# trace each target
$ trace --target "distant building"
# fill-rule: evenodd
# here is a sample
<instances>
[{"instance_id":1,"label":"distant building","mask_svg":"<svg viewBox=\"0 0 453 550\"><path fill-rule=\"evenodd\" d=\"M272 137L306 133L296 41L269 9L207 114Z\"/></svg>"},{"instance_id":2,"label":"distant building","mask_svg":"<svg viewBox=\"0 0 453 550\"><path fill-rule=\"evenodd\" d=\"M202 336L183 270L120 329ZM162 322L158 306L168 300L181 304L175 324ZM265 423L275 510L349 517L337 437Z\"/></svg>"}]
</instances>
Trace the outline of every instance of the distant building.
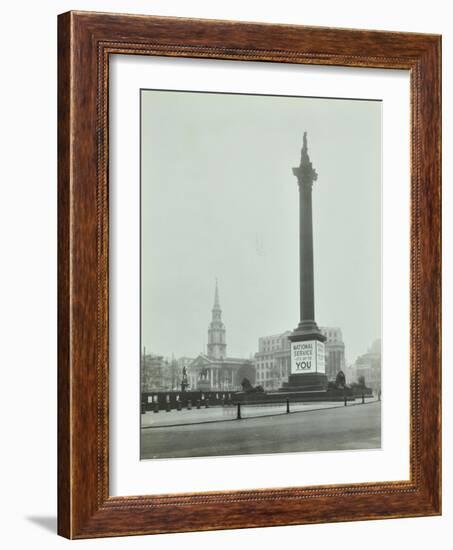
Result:
<instances>
[{"instance_id":1,"label":"distant building","mask_svg":"<svg viewBox=\"0 0 453 550\"><path fill-rule=\"evenodd\" d=\"M193 360L193 358L187 357L181 357L176 360L178 367L182 371L183 368L186 367L186 369Z\"/></svg>"},{"instance_id":2,"label":"distant building","mask_svg":"<svg viewBox=\"0 0 453 550\"><path fill-rule=\"evenodd\" d=\"M320 327L321 332L327 339L325 343L325 356L326 374L329 381L335 381L337 375L340 370L344 372L345 370L345 346L343 341L342 330L337 327Z\"/></svg>"},{"instance_id":3,"label":"distant building","mask_svg":"<svg viewBox=\"0 0 453 550\"><path fill-rule=\"evenodd\" d=\"M182 369L178 360L173 357L171 361L167 363L167 367L164 370L164 382L166 389L173 390L179 390L181 386L182 376Z\"/></svg>"},{"instance_id":4,"label":"distant building","mask_svg":"<svg viewBox=\"0 0 453 550\"><path fill-rule=\"evenodd\" d=\"M241 389L241 383L244 378L248 378L251 384L255 384L255 368L251 359L227 357L226 332L225 326L222 320L222 311L220 306L218 286L216 281L214 303L211 321L208 328L208 335L207 354L202 353L187 365L187 373L190 390L236 390Z\"/></svg>"},{"instance_id":5,"label":"distant building","mask_svg":"<svg viewBox=\"0 0 453 550\"><path fill-rule=\"evenodd\" d=\"M290 371L290 342L288 338L292 331L287 331L283 333L269 336L260 337L258 344L258 351L255 355L256 384L261 386L266 390L279 389L284 381L287 381Z\"/></svg>"},{"instance_id":6,"label":"distant building","mask_svg":"<svg viewBox=\"0 0 453 550\"><path fill-rule=\"evenodd\" d=\"M141 366L141 392L147 392L158 391L179 390L181 386L183 367L188 365L193 359L185 357L170 360L160 355L150 354L142 355Z\"/></svg>"},{"instance_id":7,"label":"distant building","mask_svg":"<svg viewBox=\"0 0 453 550\"><path fill-rule=\"evenodd\" d=\"M381 339L376 339L365 354L359 356L355 362L354 368L355 367L356 381L363 376L365 380L365 384L376 392L381 389Z\"/></svg>"},{"instance_id":8,"label":"distant building","mask_svg":"<svg viewBox=\"0 0 453 550\"><path fill-rule=\"evenodd\" d=\"M351 363L353 364L346 365L345 369L346 383L349 384L357 381L356 363Z\"/></svg>"},{"instance_id":9,"label":"distant building","mask_svg":"<svg viewBox=\"0 0 453 550\"><path fill-rule=\"evenodd\" d=\"M260 337L258 345L259 350L255 355L256 379L257 383L267 390L277 389L282 387L283 382L287 382L290 371L290 342L288 338L292 331L287 331L280 334ZM327 339L325 343L326 361L326 374L329 380L335 380L337 373L345 368L345 346L343 342L341 329L334 327L320 327L321 332L325 335Z\"/></svg>"},{"instance_id":10,"label":"distant building","mask_svg":"<svg viewBox=\"0 0 453 550\"><path fill-rule=\"evenodd\" d=\"M170 364L163 356L152 354L143 354L141 362L141 392L147 392L170 389L168 386L169 381L168 376L170 368Z\"/></svg>"}]
</instances>

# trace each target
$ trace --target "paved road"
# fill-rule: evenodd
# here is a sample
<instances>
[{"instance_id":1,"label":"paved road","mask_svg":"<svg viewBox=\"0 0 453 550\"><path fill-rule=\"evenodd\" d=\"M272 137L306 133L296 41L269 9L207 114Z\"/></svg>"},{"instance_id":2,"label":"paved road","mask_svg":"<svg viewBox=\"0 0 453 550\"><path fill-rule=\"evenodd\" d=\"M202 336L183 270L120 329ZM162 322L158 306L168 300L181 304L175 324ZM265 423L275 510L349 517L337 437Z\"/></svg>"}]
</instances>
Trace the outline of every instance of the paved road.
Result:
<instances>
[{"instance_id":1,"label":"paved road","mask_svg":"<svg viewBox=\"0 0 453 550\"><path fill-rule=\"evenodd\" d=\"M157 426L172 426L182 424L189 424L229 420L233 420L237 418L237 406L215 406L208 408L202 408L198 409L194 408L190 410L184 409L180 411L174 410L168 412L164 411L157 413L149 411L141 415L141 427L153 428ZM286 414L286 402L275 404L270 403L263 405L241 405L241 414L242 418L247 418L280 414ZM291 412L305 411L327 408L345 407L342 401L331 402L312 402L298 403L290 402L290 408ZM353 402L349 402L349 406L361 404L361 398ZM374 400L374 399L367 399L367 402Z\"/></svg>"},{"instance_id":2,"label":"paved road","mask_svg":"<svg viewBox=\"0 0 453 550\"><path fill-rule=\"evenodd\" d=\"M281 452L320 451L380 448L381 440L380 428L381 410L381 402L374 402L368 404L274 416L233 421L146 429L141 429L141 458L166 458L227 455L263 454Z\"/></svg>"}]
</instances>

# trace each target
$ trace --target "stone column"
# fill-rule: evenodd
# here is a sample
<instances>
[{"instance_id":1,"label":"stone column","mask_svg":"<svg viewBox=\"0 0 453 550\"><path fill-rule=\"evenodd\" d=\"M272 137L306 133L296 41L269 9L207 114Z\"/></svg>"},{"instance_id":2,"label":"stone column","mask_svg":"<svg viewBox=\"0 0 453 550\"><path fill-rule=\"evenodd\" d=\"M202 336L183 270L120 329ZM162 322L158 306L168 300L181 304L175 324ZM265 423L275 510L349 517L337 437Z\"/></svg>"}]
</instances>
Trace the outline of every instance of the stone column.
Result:
<instances>
[{"instance_id":1,"label":"stone column","mask_svg":"<svg viewBox=\"0 0 453 550\"><path fill-rule=\"evenodd\" d=\"M291 346L291 372L288 383L281 389L288 387L297 391L325 390L327 386L327 378L325 374L324 357L324 343L326 339L321 333L315 320L313 238L312 189L318 176L308 155L307 132L303 136L300 165L292 170L297 179L299 194L299 270L300 314L299 324L290 336Z\"/></svg>"},{"instance_id":2,"label":"stone column","mask_svg":"<svg viewBox=\"0 0 453 550\"><path fill-rule=\"evenodd\" d=\"M312 192L313 184L317 179L317 173L314 169L308 155L307 134L305 131L303 138L300 166L293 169L293 174L297 177L299 192L299 259L300 317L298 331L314 330L319 332L315 319L314 294L313 237L312 198Z\"/></svg>"}]
</instances>

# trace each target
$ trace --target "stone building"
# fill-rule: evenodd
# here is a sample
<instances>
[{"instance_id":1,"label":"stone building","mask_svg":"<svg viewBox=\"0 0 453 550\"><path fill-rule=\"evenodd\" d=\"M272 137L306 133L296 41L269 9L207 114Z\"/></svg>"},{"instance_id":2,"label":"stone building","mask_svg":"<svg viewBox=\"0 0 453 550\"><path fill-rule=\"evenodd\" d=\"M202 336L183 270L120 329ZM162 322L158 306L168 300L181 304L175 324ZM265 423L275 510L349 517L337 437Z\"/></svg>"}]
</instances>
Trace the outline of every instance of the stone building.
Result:
<instances>
[{"instance_id":1,"label":"stone building","mask_svg":"<svg viewBox=\"0 0 453 550\"><path fill-rule=\"evenodd\" d=\"M258 351L255 355L256 384L261 385L266 390L276 390L282 386L283 382L287 382L290 372L290 342L289 338L291 331L268 336L260 337L258 344ZM338 372L345 369L345 346L343 342L341 329L336 327L320 327L320 331L327 339L325 343L326 365L326 374L329 380L335 380Z\"/></svg>"},{"instance_id":2,"label":"stone building","mask_svg":"<svg viewBox=\"0 0 453 550\"><path fill-rule=\"evenodd\" d=\"M170 389L168 386L169 380L170 363L162 356L154 354L147 354L144 352L141 359L141 389L142 393Z\"/></svg>"},{"instance_id":3,"label":"stone building","mask_svg":"<svg viewBox=\"0 0 453 550\"><path fill-rule=\"evenodd\" d=\"M179 390L181 386L183 368L187 366L194 359L183 357L178 359L172 358L171 360L160 355L150 353L142 355L141 364L141 389L142 393L157 391Z\"/></svg>"},{"instance_id":4,"label":"stone building","mask_svg":"<svg viewBox=\"0 0 453 550\"><path fill-rule=\"evenodd\" d=\"M346 379L346 383L348 384L356 382L357 380L356 364L355 362L348 365L346 365L344 373L345 373Z\"/></svg>"},{"instance_id":5,"label":"stone building","mask_svg":"<svg viewBox=\"0 0 453 550\"><path fill-rule=\"evenodd\" d=\"M355 371L357 379L356 381L363 376L365 380L365 384L376 392L381 389L381 339L375 340L366 353L357 358L355 364Z\"/></svg>"},{"instance_id":6,"label":"stone building","mask_svg":"<svg viewBox=\"0 0 453 550\"><path fill-rule=\"evenodd\" d=\"M329 381L335 381L337 375L340 370L345 372L345 346L343 341L342 330L337 327L320 327L321 332L327 339L325 343L325 356L326 374Z\"/></svg>"},{"instance_id":7,"label":"stone building","mask_svg":"<svg viewBox=\"0 0 453 550\"><path fill-rule=\"evenodd\" d=\"M182 371L184 367L187 368L193 360L193 357L185 357L185 356L177 359L178 368Z\"/></svg>"},{"instance_id":8,"label":"stone building","mask_svg":"<svg viewBox=\"0 0 453 550\"><path fill-rule=\"evenodd\" d=\"M222 318L222 311L220 306L218 286L216 281L214 301L211 320L208 329L208 335L207 354L202 353L188 364L187 371L189 390L241 390L241 383L244 378L248 378L251 383L255 385L255 369L252 359L227 357L226 330Z\"/></svg>"},{"instance_id":9,"label":"stone building","mask_svg":"<svg viewBox=\"0 0 453 550\"><path fill-rule=\"evenodd\" d=\"M292 331L287 331L279 334L261 337L259 338L258 347L258 351L255 355L256 384L261 386L266 390L276 390L281 386L283 382L288 380L290 365L290 342L288 338Z\"/></svg>"}]
</instances>

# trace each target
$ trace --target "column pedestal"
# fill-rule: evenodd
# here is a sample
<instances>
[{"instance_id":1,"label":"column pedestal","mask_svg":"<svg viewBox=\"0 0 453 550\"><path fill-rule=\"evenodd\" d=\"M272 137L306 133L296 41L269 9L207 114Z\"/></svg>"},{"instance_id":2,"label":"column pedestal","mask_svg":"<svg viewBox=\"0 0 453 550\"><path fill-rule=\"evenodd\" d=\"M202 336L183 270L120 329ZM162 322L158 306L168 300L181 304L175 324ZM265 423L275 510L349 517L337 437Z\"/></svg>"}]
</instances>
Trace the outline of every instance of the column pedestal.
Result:
<instances>
[{"instance_id":1,"label":"column pedestal","mask_svg":"<svg viewBox=\"0 0 453 550\"><path fill-rule=\"evenodd\" d=\"M324 343L326 339L319 330L315 330L304 333L300 332L296 329L289 337L291 344L290 371L288 382L284 383L279 391L304 392L326 392L328 385L328 379L325 373L325 354Z\"/></svg>"}]
</instances>

